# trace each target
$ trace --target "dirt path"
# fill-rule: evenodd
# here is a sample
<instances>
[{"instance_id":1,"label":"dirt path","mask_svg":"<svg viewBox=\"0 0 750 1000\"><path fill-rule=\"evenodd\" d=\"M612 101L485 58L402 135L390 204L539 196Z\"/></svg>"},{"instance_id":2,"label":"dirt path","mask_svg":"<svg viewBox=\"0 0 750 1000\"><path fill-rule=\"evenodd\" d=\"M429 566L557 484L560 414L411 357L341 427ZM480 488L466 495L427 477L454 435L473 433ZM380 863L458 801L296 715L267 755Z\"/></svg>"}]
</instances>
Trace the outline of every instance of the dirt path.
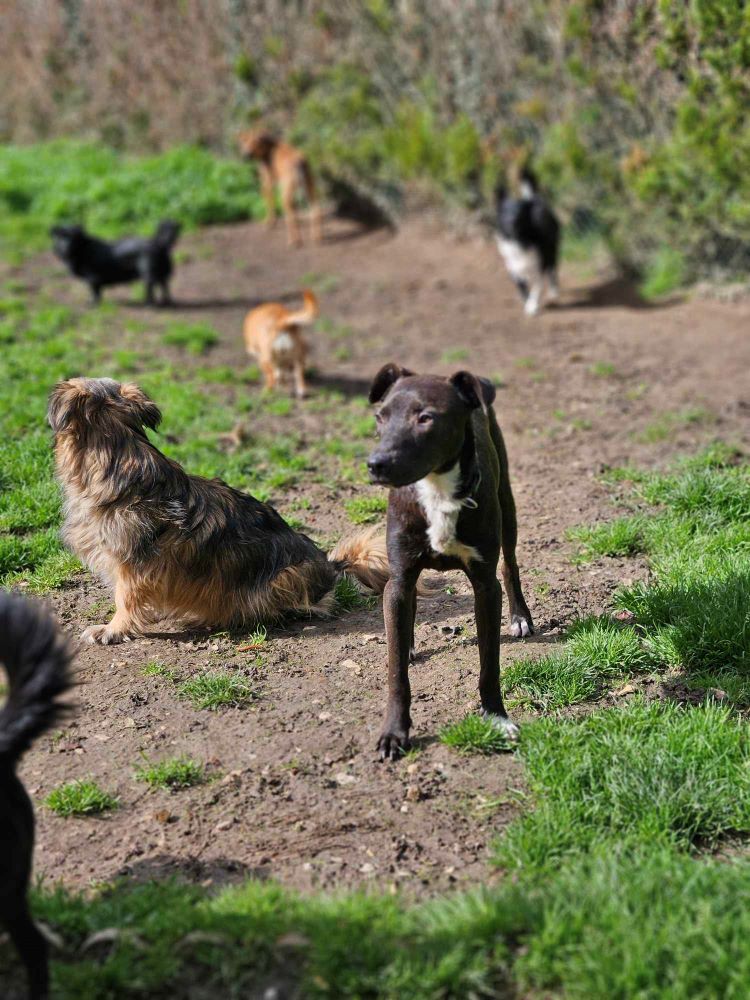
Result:
<instances>
[{"instance_id":1,"label":"dirt path","mask_svg":"<svg viewBox=\"0 0 750 1000\"><path fill-rule=\"evenodd\" d=\"M38 874L81 887L127 872L139 878L177 874L216 884L253 872L295 886L398 885L414 895L503 877L488 864L489 845L516 811L523 767L515 757L463 758L436 742L439 728L474 708L478 663L470 596L461 576L452 575L449 592L420 607L417 636L422 658L413 668L414 732L419 753L396 767L376 764L374 750L384 698L384 641L380 606L333 621L275 631L259 667L230 640L180 636L143 639L114 649L85 648L79 656L78 712L64 732L41 742L24 762L23 774L37 802L62 781L91 775L121 797L121 809L104 819L62 820L39 807ZM359 236L344 224L333 224L321 250L285 251L282 232L249 225L203 231L182 241L191 258L182 264L173 290L180 305L171 316L210 322L222 336L207 363L246 366L239 333L245 309L257 299L293 295L313 273L324 313L335 325L315 334L318 384L359 393L382 362L394 359L418 370L448 373L462 367L503 379L496 406L508 445L520 523L519 563L538 634L529 641L504 639L503 658L544 654L571 618L605 609L616 584L644 570L637 561L573 568L564 531L575 524L609 516L613 504L595 477L606 465L658 465L715 437L747 445L750 407L750 306L698 300L645 308L623 284L563 269L563 302L534 321L524 318L492 245L478 241L459 242L423 225L408 225L396 237L380 232ZM162 677L144 677L139 669L150 660L184 671L230 663L250 677L260 696L249 708L209 712L189 708ZM215 781L177 794L145 792L132 778L142 751L152 757L187 753L210 762ZM304 520L319 537L350 530L341 501L357 492L350 484L317 485L308 492L314 501ZM97 617L91 606L107 596L87 577L52 599L66 627L75 634ZM313 436L324 432L328 413L297 403L283 425ZM60 282L58 293L82 304L84 289ZM38 260L23 269L28 278L51 264ZM151 313L128 306L124 313L147 322ZM454 637L442 627L457 625L464 630Z\"/></svg>"}]
</instances>

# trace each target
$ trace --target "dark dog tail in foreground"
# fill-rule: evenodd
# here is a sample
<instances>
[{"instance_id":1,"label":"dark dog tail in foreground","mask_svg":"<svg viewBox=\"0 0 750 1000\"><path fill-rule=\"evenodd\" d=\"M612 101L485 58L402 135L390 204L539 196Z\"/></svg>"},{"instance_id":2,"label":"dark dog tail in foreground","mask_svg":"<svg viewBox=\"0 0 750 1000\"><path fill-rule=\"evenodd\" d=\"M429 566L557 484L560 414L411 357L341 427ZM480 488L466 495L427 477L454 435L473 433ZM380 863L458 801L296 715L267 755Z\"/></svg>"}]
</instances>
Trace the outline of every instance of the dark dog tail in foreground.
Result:
<instances>
[{"instance_id":1,"label":"dark dog tail in foreground","mask_svg":"<svg viewBox=\"0 0 750 1000\"><path fill-rule=\"evenodd\" d=\"M378 533L376 529L364 529L338 543L327 557L338 572L350 575L366 588L381 595L389 578L389 569L385 535Z\"/></svg>"},{"instance_id":2,"label":"dark dog tail in foreground","mask_svg":"<svg viewBox=\"0 0 750 1000\"><path fill-rule=\"evenodd\" d=\"M153 240L154 245L160 249L169 250L173 247L177 240L181 231L181 224L171 220L162 220L154 233Z\"/></svg>"},{"instance_id":3,"label":"dark dog tail in foreground","mask_svg":"<svg viewBox=\"0 0 750 1000\"><path fill-rule=\"evenodd\" d=\"M22 598L0 593L0 661L5 667L9 680L9 693L6 704L0 712L0 765L13 765L38 735L50 728L62 709L56 698L69 687L68 672L69 655L52 618L40 607Z\"/></svg>"},{"instance_id":4,"label":"dark dog tail in foreground","mask_svg":"<svg viewBox=\"0 0 750 1000\"><path fill-rule=\"evenodd\" d=\"M0 713L0 924L7 929L27 971L30 1000L44 1000L48 994L48 952L46 940L34 923L28 910L27 893L31 873L34 837L34 817L31 802L15 771L16 762L33 740L52 725L62 709L57 697L69 687L69 653L50 616L39 607L21 598L0 591L0 660L5 667L9 680L8 698Z\"/></svg>"}]
</instances>

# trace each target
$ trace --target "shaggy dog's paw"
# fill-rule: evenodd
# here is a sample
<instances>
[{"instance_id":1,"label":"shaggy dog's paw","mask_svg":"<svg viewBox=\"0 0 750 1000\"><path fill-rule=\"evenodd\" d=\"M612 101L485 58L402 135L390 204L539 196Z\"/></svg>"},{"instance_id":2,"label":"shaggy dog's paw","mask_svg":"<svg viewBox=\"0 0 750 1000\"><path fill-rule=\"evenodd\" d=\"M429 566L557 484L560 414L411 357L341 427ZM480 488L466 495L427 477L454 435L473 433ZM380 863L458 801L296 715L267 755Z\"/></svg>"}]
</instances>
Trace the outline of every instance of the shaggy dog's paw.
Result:
<instances>
[{"instance_id":1,"label":"shaggy dog's paw","mask_svg":"<svg viewBox=\"0 0 750 1000\"><path fill-rule=\"evenodd\" d=\"M87 628L81 635L81 640L90 644L98 644L107 645L130 641L130 636L125 633L119 632L111 629L109 625L98 625Z\"/></svg>"},{"instance_id":2,"label":"shaggy dog's paw","mask_svg":"<svg viewBox=\"0 0 750 1000\"><path fill-rule=\"evenodd\" d=\"M491 712L486 711L482 711L483 717L489 721L493 727L499 730L506 736L509 741L514 742L518 740L520 732L519 727L506 716Z\"/></svg>"},{"instance_id":3,"label":"shaggy dog's paw","mask_svg":"<svg viewBox=\"0 0 750 1000\"><path fill-rule=\"evenodd\" d=\"M523 615L513 614L509 630L512 637L527 637L533 633L533 628L530 619Z\"/></svg>"}]
</instances>

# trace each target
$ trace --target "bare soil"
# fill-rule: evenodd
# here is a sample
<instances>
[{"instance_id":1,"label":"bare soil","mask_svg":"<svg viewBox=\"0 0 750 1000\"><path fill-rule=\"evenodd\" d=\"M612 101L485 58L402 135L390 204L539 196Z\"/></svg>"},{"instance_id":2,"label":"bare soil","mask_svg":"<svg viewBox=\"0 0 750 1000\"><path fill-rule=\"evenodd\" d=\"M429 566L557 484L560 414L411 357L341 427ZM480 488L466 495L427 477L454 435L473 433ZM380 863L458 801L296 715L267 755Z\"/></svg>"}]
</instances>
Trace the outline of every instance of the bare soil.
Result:
<instances>
[{"instance_id":1,"label":"bare soil","mask_svg":"<svg viewBox=\"0 0 750 1000\"><path fill-rule=\"evenodd\" d=\"M380 604L330 622L296 623L272 633L259 667L253 651L239 652L236 639L177 633L144 638L120 647L80 649L74 718L60 732L41 740L24 761L22 774L38 806L37 875L80 888L124 874L140 879L174 875L218 885L253 874L305 890L369 885L424 896L457 884L487 883L504 876L490 863L491 843L518 812L524 770L517 756L467 757L439 743L440 728L475 708L478 667L471 596L461 574L444 576L452 592L419 603L417 639L421 658L413 669L415 754L395 765L378 763L374 750L385 696L385 644ZM182 239L187 258L179 267L169 317L210 322L222 338L202 364L247 365L240 329L245 310L257 301L296 297L304 275L316 272L324 316L354 328L345 361L336 338L314 333L317 385L360 394L381 363L393 359L417 370L447 373L462 368L503 379L495 406L507 440L520 524L519 563L537 634L528 640L503 639L503 660L546 653L576 616L608 610L615 586L646 572L642 561L607 560L584 567L573 566L566 528L613 516L611 494L596 477L614 465L661 466L717 437L747 446L750 408L750 305L692 298L649 306L628 285L594 269L563 268L561 302L536 319L526 319L492 244L480 238L459 240L424 222L407 224L399 233L365 232L331 220L323 247L287 251L282 230L250 225L208 229ZM178 699L169 680L140 673L149 660L164 663L183 677L211 666L231 666L250 677L258 697L246 708L203 712ZM61 819L40 805L51 789L66 780L91 776L120 797L120 808L104 818ZM176 793L149 791L132 776L144 753L153 759L185 753L209 762L212 782ZM341 505L358 487L303 483L274 499L282 509L301 495L312 499L304 521L318 539L352 530ZM50 599L72 637L101 617L109 596L98 583L85 575ZM51 258L42 257L14 273L38 286L85 309L85 289L62 278ZM284 424L312 439L325 432L328 413L296 401ZM126 304L124 313L159 328L164 318L130 302L131 292L120 290L109 296ZM662 439L647 428L671 413ZM147 331L143 344L155 353L165 350Z\"/></svg>"}]
</instances>

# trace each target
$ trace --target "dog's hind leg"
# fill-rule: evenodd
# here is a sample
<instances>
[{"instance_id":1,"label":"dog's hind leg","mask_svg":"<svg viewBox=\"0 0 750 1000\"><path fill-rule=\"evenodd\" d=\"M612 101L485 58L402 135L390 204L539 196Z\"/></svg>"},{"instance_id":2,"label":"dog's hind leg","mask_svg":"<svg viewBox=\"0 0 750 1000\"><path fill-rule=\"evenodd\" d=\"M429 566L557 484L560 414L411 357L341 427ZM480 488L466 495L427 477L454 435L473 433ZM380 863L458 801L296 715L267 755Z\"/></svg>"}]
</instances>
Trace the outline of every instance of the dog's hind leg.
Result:
<instances>
[{"instance_id":1,"label":"dog's hind leg","mask_svg":"<svg viewBox=\"0 0 750 1000\"><path fill-rule=\"evenodd\" d=\"M304 399L306 395L307 391L304 368L304 364L301 362L295 362L293 371L295 387L295 391L297 398Z\"/></svg>"},{"instance_id":2,"label":"dog's hind leg","mask_svg":"<svg viewBox=\"0 0 750 1000\"><path fill-rule=\"evenodd\" d=\"M523 595L516 557L517 535L517 520L515 503L510 482L507 453L501 431L495 417L494 411L490 409L488 414L491 437L497 453L499 465L499 480L498 495L501 511L501 541L503 558L502 567L502 577L510 608L510 634L515 637L522 637L533 633L533 622Z\"/></svg>"},{"instance_id":3,"label":"dog's hind leg","mask_svg":"<svg viewBox=\"0 0 750 1000\"><path fill-rule=\"evenodd\" d=\"M296 174L283 177L280 182L282 203L286 223L288 243L289 246L299 246L301 242L297 221L294 196L295 190Z\"/></svg>"},{"instance_id":4,"label":"dog's hind leg","mask_svg":"<svg viewBox=\"0 0 750 1000\"><path fill-rule=\"evenodd\" d=\"M81 640L93 644L98 643L103 645L116 644L128 641L135 635L140 633L144 624L142 608L145 604L138 590L127 577L120 575L115 586L115 614L109 624L91 626L82 633Z\"/></svg>"},{"instance_id":5,"label":"dog's hind leg","mask_svg":"<svg viewBox=\"0 0 750 1000\"><path fill-rule=\"evenodd\" d=\"M500 634L502 599L502 591L496 576L496 567L491 568L488 564L473 563L469 574L474 592L476 622L480 661L479 690L483 714L490 718L511 738L516 738L519 729L507 718L500 687ZM477 570L477 565L481 565L481 569Z\"/></svg>"},{"instance_id":6,"label":"dog's hind leg","mask_svg":"<svg viewBox=\"0 0 750 1000\"><path fill-rule=\"evenodd\" d=\"M559 297L559 285L556 267L546 270L545 274L547 282L547 299L550 301L556 301Z\"/></svg>"},{"instance_id":7,"label":"dog's hind leg","mask_svg":"<svg viewBox=\"0 0 750 1000\"><path fill-rule=\"evenodd\" d=\"M316 185L312 171L308 163L304 160L300 166L301 179L305 192L308 203L308 210L310 229L310 236L313 243L319 244L322 239L321 212L319 203L317 199Z\"/></svg>"},{"instance_id":8,"label":"dog's hind leg","mask_svg":"<svg viewBox=\"0 0 750 1000\"><path fill-rule=\"evenodd\" d=\"M24 965L28 974L30 1000L47 1000L49 987L48 958L48 946L46 940L31 918L24 899L15 917L6 920L6 927Z\"/></svg>"}]
</instances>

